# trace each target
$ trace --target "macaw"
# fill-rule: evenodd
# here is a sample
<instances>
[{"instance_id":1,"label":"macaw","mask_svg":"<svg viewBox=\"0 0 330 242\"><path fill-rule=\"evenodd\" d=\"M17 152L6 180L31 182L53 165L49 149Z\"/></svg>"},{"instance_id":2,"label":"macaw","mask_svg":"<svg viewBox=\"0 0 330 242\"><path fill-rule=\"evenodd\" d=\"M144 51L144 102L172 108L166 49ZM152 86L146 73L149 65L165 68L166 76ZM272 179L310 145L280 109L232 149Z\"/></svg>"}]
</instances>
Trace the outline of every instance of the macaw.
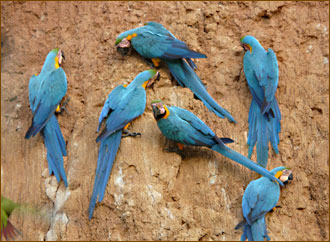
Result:
<instances>
[{"instance_id":1,"label":"macaw","mask_svg":"<svg viewBox=\"0 0 330 242\"><path fill-rule=\"evenodd\" d=\"M154 100L152 103L153 114L160 130L165 137L178 143L181 150L183 145L202 146L207 147L244 166L272 180L276 180L283 186L282 182L275 178L274 175L264 168L256 164L244 156L231 149L224 144L235 142L229 138L219 138L205 123L192 113L190 111L174 106L168 107L159 100Z\"/></svg>"},{"instance_id":2,"label":"macaw","mask_svg":"<svg viewBox=\"0 0 330 242\"><path fill-rule=\"evenodd\" d=\"M63 164L63 156L67 156L66 149L66 145L54 112L59 109L59 104L66 93L67 89L67 81L65 72L60 66L62 62L65 58L63 52L57 48L56 49L51 50L47 56L42 69L39 75L34 75L30 78L29 85L29 99L30 105L33 115L32 124L26 133L25 138L28 139L40 132L44 140L47 150L47 157L49 169L49 174L54 173L59 183L62 178L66 187L68 186L67 180Z\"/></svg>"},{"instance_id":3,"label":"macaw","mask_svg":"<svg viewBox=\"0 0 330 242\"><path fill-rule=\"evenodd\" d=\"M241 241L245 241L247 239L250 241L264 241L264 237L265 238L270 241L270 237L268 235L265 220L265 215L274 209L279 199L280 195L280 187L278 183L270 180L266 177L262 177L258 179L250 182L247 187L243 195L242 204L242 209L244 218L235 228L236 230L243 227L243 233L241 237ZM292 170L282 166L280 167L274 168L271 172L275 177L280 179L284 184L288 184L290 180L293 180Z\"/></svg>"},{"instance_id":4,"label":"macaw","mask_svg":"<svg viewBox=\"0 0 330 242\"><path fill-rule=\"evenodd\" d=\"M251 157L255 145L257 142L257 163L266 168L268 160L268 143L270 141L276 154L278 154L279 134L281 129L280 125L281 115L278 103L275 96L276 89L277 89L279 73L277 59L274 52L270 47L267 52L253 36L246 36L240 39L242 46L246 52L243 59L244 71L252 97L248 120L249 124L248 140L247 143L249 147L248 157Z\"/></svg>"},{"instance_id":5,"label":"macaw","mask_svg":"<svg viewBox=\"0 0 330 242\"><path fill-rule=\"evenodd\" d=\"M139 73L128 86L122 85L117 86L109 95L104 105L99 118L99 124L97 128L98 133L104 120L105 122L105 127L101 133L97 138L96 142L101 142L99 151L95 178L93 191L88 211L89 211L89 219L91 219L93 214L94 209L97 199L100 203L103 199L105 190L116 154L118 150L123 132L124 133L123 137L140 135L140 133L129 133L126 129L132 121L142 115L145 109L146 103L146 93L145 88L153 84L154 80L159 78L159 73L152 69Z\"/></svg>"},{"instance_id":6,"label":"macaw","mask_svg":"<svg viewBox=\"0 0 330 242\"><path fill-rule=\"evenodd\" d=\"M6 240L11 239L13 239L18 233L19 235L19 231L10 223L9 218L14 209L20 206L19 204L15 203L9 199L1 195L1 238L4 236Z\"/></svg>"},{"instance_id":7,"label":"macaw","mask_svg":"<svg viewBox=\"0 0 330 242\"><path fill-rule=\"evenodd\" d=\"M115 43L117 50L125 54L126 54L131 45L143 58L151 59L155 67L158 67L161 60L166 63L171 73L181 86L190 88L197 98L201 100L207 108L213 112L218 116L222 118L226 117L232 122L236 123L235 119L231 116L229 112L220 106L208 93L205 87L200 79L193 70L197 68L195 64L190 58L206 58L206 55L197 52L189 49L185 43L177 39L173 34L160 24L156 22L147 22L143 27L135 28L122 33L118 36Z\"/></svg>"}]
</instances>

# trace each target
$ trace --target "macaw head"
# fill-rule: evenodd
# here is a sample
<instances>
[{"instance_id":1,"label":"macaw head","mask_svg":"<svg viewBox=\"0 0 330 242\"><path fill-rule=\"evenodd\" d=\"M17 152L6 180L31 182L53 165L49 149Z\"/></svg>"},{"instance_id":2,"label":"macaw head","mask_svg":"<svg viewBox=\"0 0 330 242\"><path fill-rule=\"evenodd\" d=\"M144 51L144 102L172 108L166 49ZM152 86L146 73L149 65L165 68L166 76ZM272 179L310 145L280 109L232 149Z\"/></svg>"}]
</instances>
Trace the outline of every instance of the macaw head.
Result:
<instances>
[{"instance_id":1,"label":"macaw head","mask_svg":"<svg viewBox=\"0 0 330 242\"><path fill-rule=\"evenodd\" d=\"M44 63L42 70L42 72L46 72L54 70L55 67L55 69L59 68L65 59L63 51L57 48L51 50L48 54Z\"/></svg>"},{"instance_id":2,"label":"macaw head","mask_svg":"<svg viewBox=\"0 0 330 242\"><path fill-rule=\"evenodd\" d=\"M275 168L270 171L274 176L282 181L285 185L289 183L289 181L293 180L292 170L289 170L291 169L283 166L281 166L276 168Z\"/></svg>"},{"instance_id":3,"label":"macaw head","mask_svg":"<svg viewBox=\"0 0 330 242\"><path fill-rule=\"evenodd\" d=\"M261 46L257 39L255 37L248 35L246 36L241 38L240 41L241 45L245 51L250 51L251 54L253 50L253 49L259 47L257 46Z\"/></svg>"},{"instance_id":4,"label":"macaw head","mask_svg":"<svg viewBox=\"0 0 330 242\"><path fill-rule=\"evenodd\" d=\"M134 87L143 86L144 88L149 87L154 84L155 81L160 79L160 73L153 69L149 69L140 73L137 75L129 86L132 87Z\"/></svg>"},{"instance_id":5,"label":"macaw head","mask_svg":"<svg viewBox=\"0 0 330 242\"><path fill-rule=\"evenodd\" d=\"M170 113L166 105L160 100L153 100L151 103L152 108L154 117L156 121L157 121L163 118L166 119L169 115Z\"/></svg>"},{"instance_id":6,"label":"macaw head","mask_svg":"<svg viewBox=\"0 0 330 242\"><path fill-rule=\"evenodd\" d=\"M120 54L124 55L128 54L131 48L131 40L138 35L139 28L135 29L134 29L126 31L118 35L118 36L116 39L115 46Z\"/></svg>"},{"instance_id":7,"label":"macaw head","mask_svg":"<svg viewBox=\"0 0 330 242\"><path fill-rule=\"evenodd\" d=\"M59 65L60 67L63 61L64 63L65 58L64 53L61 49L57 48L56 48L52 50L51 49L50 55L51 53L53 57L54 55L56 56L52 58L54 58L55 62L55 65L59 67Z\"/></svg>"}]
</instances>

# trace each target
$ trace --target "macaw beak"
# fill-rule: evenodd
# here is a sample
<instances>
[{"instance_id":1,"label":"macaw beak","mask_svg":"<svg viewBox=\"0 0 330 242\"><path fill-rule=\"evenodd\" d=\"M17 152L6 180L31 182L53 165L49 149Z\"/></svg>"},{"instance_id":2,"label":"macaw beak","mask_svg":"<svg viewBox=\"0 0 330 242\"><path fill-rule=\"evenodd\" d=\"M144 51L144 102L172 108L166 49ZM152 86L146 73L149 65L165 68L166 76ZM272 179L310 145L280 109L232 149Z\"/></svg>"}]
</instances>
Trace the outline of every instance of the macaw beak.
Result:
<instances>
[{"instance_id":1,"label":"macaw beak","mask_svg":"<svg viewBox=\"0 0 330 242\"><path fill-rule=\"evenodd\" d=\"M130 41L125 38L120 42L120 43L115 46L116 47L118 52L123 56L127 55L130 51L131 49L131 45Z\"/></svg>"},{"instance_id":2,"label":"macaw beak","mask_svg":"<svg viewBox=\"0 0 330 242\"><path fill-rule=\"evenodd\" d=\"M284 170L283 173L279 179L286 185L293 180L293 177L292 170Z\"/></svg>"},{"instance_id":3,"label":"macaw beak","mask_svg":"<svg viewBox=\"0 0 330 242\"><path fill-rule=\"evenodd\" d=\"M249 45L242 43L241 44L241 45L244 50L244 51L248 51L252 52L252 51Z\"/></svg>"},{"instance_id":4,"label":"macaw beak","mask_svg":"<svg viewBox=\"0 0 330 242\"><path fill-rule=\"evenodd\" d=\"M63 50L61 53L63 63L65 60L65 58Z\"/></svg>"},{"instance_id":5,"label":"macaw beak","mask_svg":"<svg viewBox=\"0 0 330 242\"><path fill-rule=\"evenodd\" d=\"M166 111L162 103L151 103L154 117L156 120L157 121L163 117L166 113Z\"/></svg>"},{"instance_id":6,"label":"macaw beak","mask_svg":"<svg viewBox=\"0 0 330 242\"><path fill-rule=\"evenodd\" d=\"M157 118L160 114L160 111L157 106L158 105L152 104L152 108L153 114L155 119L157 120Z\"/></svg>"},{"instance_id":7,"label":"macaw beak","mask_svg":"<svg viewBox=\"0 0 330 242\"><path fill-rule=\"evenodd\" d=\"M58 64L60 65L64 62L65 58L64 53L62 50L59 50L58 53Z\"/></svg>"},{"instance_id":8,"label":"macaw beak","mask_svg":"<svg viewBox=\"0 0 330 242\"><path fill-rule=\"evenodd\" d=\"M154 83L160 79L160 74L157 70L157 73L148 81L147 86L148 87L153 87Z\"/></svg>"}]
</instances>

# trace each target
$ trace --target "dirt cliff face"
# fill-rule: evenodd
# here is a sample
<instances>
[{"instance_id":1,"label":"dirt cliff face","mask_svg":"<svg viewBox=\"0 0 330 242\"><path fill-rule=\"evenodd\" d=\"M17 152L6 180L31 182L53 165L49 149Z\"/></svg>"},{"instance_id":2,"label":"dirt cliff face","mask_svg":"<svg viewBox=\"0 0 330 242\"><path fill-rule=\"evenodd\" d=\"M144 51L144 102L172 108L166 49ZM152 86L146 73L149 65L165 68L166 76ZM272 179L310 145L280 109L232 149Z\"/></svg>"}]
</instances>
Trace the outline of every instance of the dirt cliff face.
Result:
<instances>
[{"instance_id":1,"label":"dirt cliff face","mask_svg":"<svg viewBox=\"0 0 330 242\"><path fill-rule=\"evenodd\" d=\"M241 202L244 189L257 175L208 149L187 148L185 157L163 151L167 143L153 118L150 103L152 99L162 99L165 103L186 108L201 118L221 137L230 137L236 141L230 147L247 156L248 113L251 99L243 71L243 52L238 39L247 34L255 36L265 49L272 48L277 55L280 74L277 97L282 115L279 154L270 153L268 169L282 165L293 168L294 182L282 190L278 209L265 217L271 240L329 240L329 44L329 2L1 2L1 193L16 201L24 201L48 208L52 212L49 222L14 213L13 222L23 233L21 240L234 240L240 239L241 232L233 229L242 218ZM99 144L95 143L98 117L108 94L116 85L131 81L140 72L150 68L136 53L125 57L117 53L114 44L116 36L123 31L140 26L147 21L158 21L192 49L206 54L209 58L196 60L198 67L197 73L206 85L208 91L222 107L226 108L237 121L237 125L218 118L199 101L194 99L191 90L173 85L166 65L160 68L161 80L155 84L154 89L147 90L147 111L133 123L131 130L143 133L141 137L122 139L103 201L96 206L92 220L88 220L87 210L93 187ZM33 74L39 73L48 52L57 46L65 52L66 61L63 66L68 78L68 95L71 99L64 114L57 117L67 144L68 155L64 162L70 187L66 190L62 181L59 185L54 176L49 177L45 148L40 134L29 140L23 139L32 117L28 102L28 81Z\"/></svg>"}]
</instances>

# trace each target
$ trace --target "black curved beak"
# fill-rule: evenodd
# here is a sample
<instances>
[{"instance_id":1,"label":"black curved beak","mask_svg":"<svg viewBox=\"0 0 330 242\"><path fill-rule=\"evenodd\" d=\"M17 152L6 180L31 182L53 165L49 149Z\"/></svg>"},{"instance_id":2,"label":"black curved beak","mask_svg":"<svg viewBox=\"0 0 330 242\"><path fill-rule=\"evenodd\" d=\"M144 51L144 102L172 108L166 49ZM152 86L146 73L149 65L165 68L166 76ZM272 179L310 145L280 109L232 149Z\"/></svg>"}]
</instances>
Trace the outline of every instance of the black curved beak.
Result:
<instances>
[{"instance_id":1,"label":"black curved beak","mask_svg":"<svg viewBox=\"0 0 330 242\"><path fill-rule=\"evenodd\" d=\"M160 115L160 111L157 106L152 104L152 108L153 114L155 119L157 120L160 118L158 118L161 114Z\"/></svg>"},{"instance_id":2,"label":"black curved beak","mask_svg":"<svg viewBox=\"0 0 330 242\"><path fill-rule=\"evenodd\" d=\"M160 73L158 71L153 78L149 80L148 84L147 85L148 89L150 86L153 90L153 87L156 81L159 81L160 77Z\"/></svg>"},{"instance_id":3,"label":"black curved beak","mask_svg":"<svg viewBox=\"0 0 330 242\"><path fill-rule=\"evenodd\" d=\"M283 181L284 185L285 185L289 184L289 180L290 182L294 179L293 178L292 172L288 177L288 178L284 183Z\"/></svg>"},{"instance_id":4,"label":"black curved beak","mask_svg":"<svg viewBox=\"0 0 330 242\"><path fill-rule=\"evenodd\" d=\"M65 59L64 52L65 51L61 50L61 56L63 59L64 61Z\"/></svg>"}]
</instances>

